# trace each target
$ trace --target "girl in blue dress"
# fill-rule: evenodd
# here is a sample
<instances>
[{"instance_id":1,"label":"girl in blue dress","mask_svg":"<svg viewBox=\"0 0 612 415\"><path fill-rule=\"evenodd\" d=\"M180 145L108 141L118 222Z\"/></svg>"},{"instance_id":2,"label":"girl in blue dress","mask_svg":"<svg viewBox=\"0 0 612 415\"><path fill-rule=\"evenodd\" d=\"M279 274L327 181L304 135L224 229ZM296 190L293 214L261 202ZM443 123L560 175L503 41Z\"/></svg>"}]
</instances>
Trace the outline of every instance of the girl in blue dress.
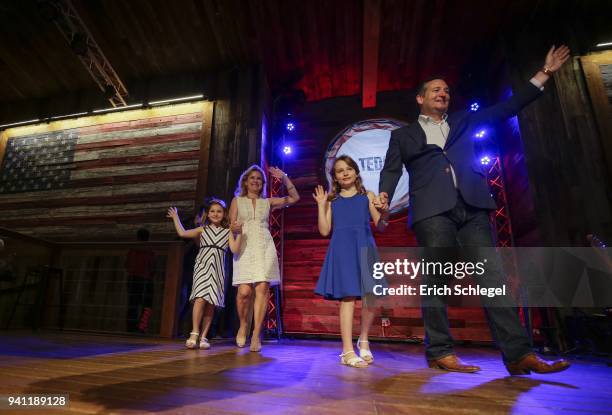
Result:
<instances>
[{"instance_id":1,"label":"girl in blue dress","mask_svg":"<svg viewBox=\"0 0 612 415\"><path fill-rule=\"evenodd\" d=\"M330 173L333 183L329 194L320 185L316 187L313 196L318 206L318 230L322 236L328 236L333 229L326 257L316 286L315 293L327 299L340 301L340 325L343 349L340 356L342 364L353 367L362 368L373 362L373 356L369 348L368 333L374 317L374 310L362 304L361 331L357 343L359 357L355 353L352 343L352 324L356 300L371 294L374 281L371 276L373 262L377 259L376 247L369 223L371 217L378 230L383 230L387 223L374 205L375 195L363 187L358 166L352 158L343 154L335 160Z\"/></svg>"}]
</instances>

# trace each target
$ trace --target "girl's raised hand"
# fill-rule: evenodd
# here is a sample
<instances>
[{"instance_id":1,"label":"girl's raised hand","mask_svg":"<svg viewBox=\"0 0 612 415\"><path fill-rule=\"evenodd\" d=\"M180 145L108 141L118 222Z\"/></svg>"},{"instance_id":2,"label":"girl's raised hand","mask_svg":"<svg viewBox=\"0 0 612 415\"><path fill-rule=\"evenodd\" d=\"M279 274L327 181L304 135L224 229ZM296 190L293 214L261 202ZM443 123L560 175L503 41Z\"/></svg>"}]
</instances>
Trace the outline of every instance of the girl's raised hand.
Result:
<instances>
[{"instance_id":1,"label":"girl's raised hand","mask_svg":"<svg viewBox=\"0 0 612 415\"><path fill-rule=\"evenodd\" d=\"M328 193L321 185L319 185L315 187L313 195L312 195L315 200L318 204L322 204L326 202L327 201Z\"/></svg>"},{"instance_id":2,"label":"girl's raised hand","mask_svg":"<svg viewBox=\"0 0 612 415\"><path fill-rule=\"evenodd\" d=\"M274 177L278 179L282 179L285 175L285 174L283 171L276 167L269 167L268 172Z\"/></svg>"},{"instance_id":3,"label":"girl's raised hand","mask_svg":"<svg viewBox=\"0 0 612 415\"><path fill-rule=\"evenodd\" d=\"M178 211L176 207L169 207L167 213L167 217L173 219L176 217L178 217Z\"/></svg>"}]
</instances>

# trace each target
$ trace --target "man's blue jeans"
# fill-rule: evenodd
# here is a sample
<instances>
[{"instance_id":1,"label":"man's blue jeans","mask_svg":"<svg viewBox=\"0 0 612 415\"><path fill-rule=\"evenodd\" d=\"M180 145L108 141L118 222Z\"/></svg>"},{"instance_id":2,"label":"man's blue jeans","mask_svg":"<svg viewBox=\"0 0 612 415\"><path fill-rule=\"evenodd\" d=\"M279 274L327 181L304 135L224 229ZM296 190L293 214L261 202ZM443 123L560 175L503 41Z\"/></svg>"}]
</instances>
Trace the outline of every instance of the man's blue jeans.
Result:
<instances>
[{"instance_id":1,"label":"man's blue jeans","mask_svg":"<svg viewBox=\"0 0 612 415\"><path fill-rule=\"evenodd\" d=\"M426 248L449 247L494 247L489 220L489 211L467 205L459 195L457 203L452 210L420 221L413 225L419 246ZM501 351L505 362L515 362L531 352L528 338L524 328L520 324L518 313L514 303L510 298L489 298L481 298L493 337ZM422 314L425 330L426 359L433 360L453 354L453 340L449 331L446 300L443 296L422 296ZM490 258L484 277L493 286L504 279L500 260L492 262Z\"/></svg>"}]
</instances>

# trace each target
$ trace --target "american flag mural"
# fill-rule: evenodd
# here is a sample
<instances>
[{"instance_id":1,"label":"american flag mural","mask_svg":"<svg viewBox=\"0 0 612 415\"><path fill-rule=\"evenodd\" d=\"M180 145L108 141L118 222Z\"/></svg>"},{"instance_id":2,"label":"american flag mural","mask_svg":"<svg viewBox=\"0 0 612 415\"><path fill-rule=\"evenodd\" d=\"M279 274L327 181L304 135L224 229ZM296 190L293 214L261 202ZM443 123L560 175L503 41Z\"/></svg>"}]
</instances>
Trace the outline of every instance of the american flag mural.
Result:
<instances>
[{"instance_id":1,"label":"american flag mural","mask_svg":"<svg viewBox=\"0 0 612 415\"><path fill-rule=\"evenodd\" d=\"M0 177L0 194L8 194L25 192L37 190L53 190L65 187L70 179L70 170L65 167L74 161L74 150L77 139L79 133L70 130L54 133L8 139L7 147Z\"/></svg>"},{"instance_id":2,"label":"american flag mural","mask_svg":"<svg viewBox=\"0 0 612 415\"><path fill-rule=\"evenodd\" d=\"M8 135L0 174L0 226L20 232L54 240L134 240L135 231L141 227L149 228L153 239L173 239L173 228L164 215L168 205L176 205L182 213L194 212L202 130L202 111L188 113L165 115L152 118L131 119L60 130L22 135Z\"/></svg>"}]
</instances>

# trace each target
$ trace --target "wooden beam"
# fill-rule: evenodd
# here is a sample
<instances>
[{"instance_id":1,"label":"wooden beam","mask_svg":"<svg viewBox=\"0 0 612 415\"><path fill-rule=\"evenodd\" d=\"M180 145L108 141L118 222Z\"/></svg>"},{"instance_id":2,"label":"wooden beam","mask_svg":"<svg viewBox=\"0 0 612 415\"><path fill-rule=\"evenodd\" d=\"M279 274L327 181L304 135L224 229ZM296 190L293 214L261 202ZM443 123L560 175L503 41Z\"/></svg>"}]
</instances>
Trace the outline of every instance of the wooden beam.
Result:
<instances>
[{"instance_id":1,"label":"wooden beam","mask_svg":"<svg viewBox=\"0 0 612 415\"><path fill-rule=\"evenodd\" d=\"M213 112L214 106L214 102L205 102L203 106L203 111L200 150L200 154L198 170L198 180L196 190L195 210L196 209L202 204L208 190L207 185L209 170L210 150L212 135Z\"/></svg>"},{"instance_id":2,"label":"wooden beam","mask_svg":"<svg viewBox=\"0 0 612 415\"><path fill-rule=\"evenodd\" d=\"M160 337L170 338L174 337L178 320L177 307L178 300L182 275L182 268L184 252L182 244L173 244L168 246L168 253L166 265L161 321L160 332Z\"/></svg>"},{"instance_id":3,"label":"wooden beam","mask_svg":"<svg viewBox=\"0 0 612 415\"><path fill-rule=\"evenodd\" d=\"M601 73L600 66L612 64L612 52L606 51L607 52L594 53L580 58L591 100L592 106L599 129L604 156L607 166L609 178L612 178L612 121L609 116L611 107Z\"/></svg>"},{"instance_id":4,"label":"wooden beam","mask_svg":"<svg viewBox=\"0 0 612 415\"><path fill-rule=\"evenodd\" d=\"M4 158L7 142L9 137L7 131L0 131L0 169L3 164Z\"/></svg>"},{"instance_id":5,"label":"wooden beam","mask_svg":"<svg viewBox=\"0 0 612 415\"><path fill-rule=\"evenodd\" d=\"M212 32L215 39L219 54L221 58L222 62L233 61L234 56L233 56L228 36L225 35L224 30L228 28L224 25L224 15L222 11L220 2L205 1L204 4L206 12L206 16L210 29Z\"/></svg>"},{"instance_id":6,"label":"wooden beam","mask_svg":"<svg viewBox=\"0 0 612 415\"><path fill-rule=\"evenodd\" d=\"M367 108L376 107L377 80L378 70L378 61L380 38L380 28L381 0L364 0L363 15L364 16L363 23L362 86L362 107Z\"/></svg>"}]
</instances>

